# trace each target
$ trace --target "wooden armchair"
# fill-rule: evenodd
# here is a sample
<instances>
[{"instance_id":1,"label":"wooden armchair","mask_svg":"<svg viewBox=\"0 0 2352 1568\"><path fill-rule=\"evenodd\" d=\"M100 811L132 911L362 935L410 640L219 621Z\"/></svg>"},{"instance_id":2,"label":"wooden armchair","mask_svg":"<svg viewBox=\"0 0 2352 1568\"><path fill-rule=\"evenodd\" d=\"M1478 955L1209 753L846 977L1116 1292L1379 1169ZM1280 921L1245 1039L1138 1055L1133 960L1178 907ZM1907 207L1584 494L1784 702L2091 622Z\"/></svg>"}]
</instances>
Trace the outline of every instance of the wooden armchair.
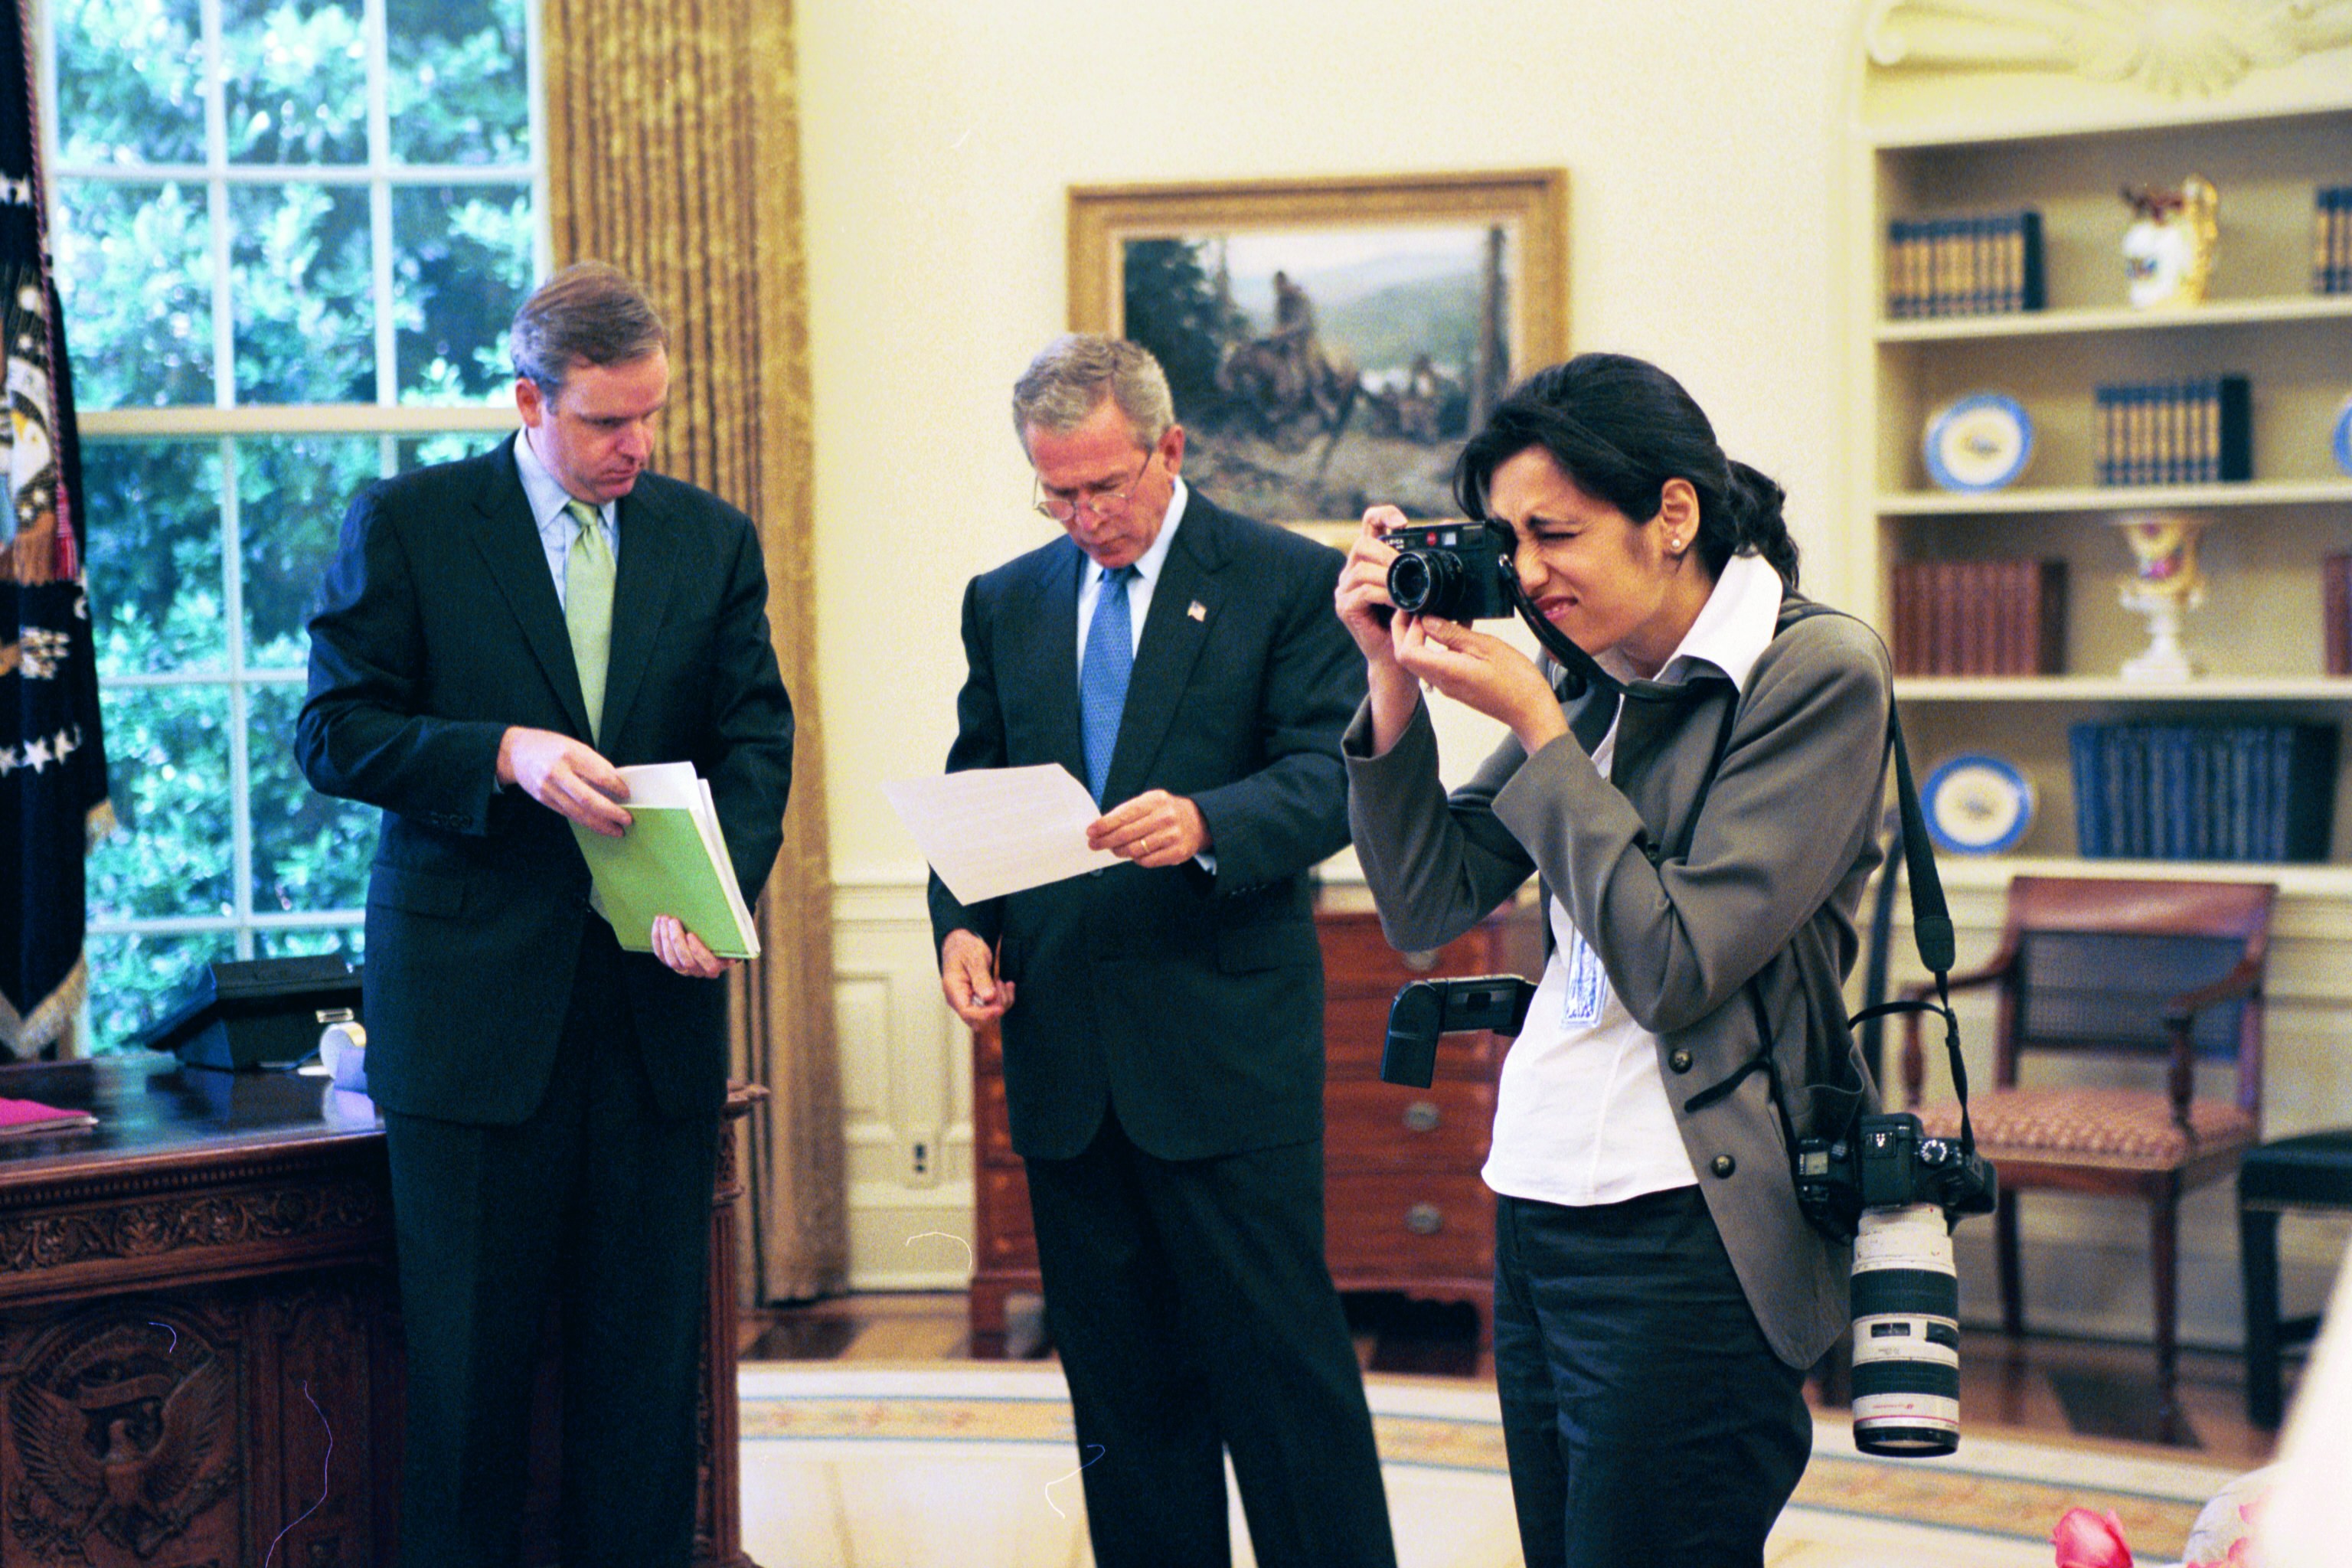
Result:
<instances>
[{"instance_id":1,"label":"wooden armchair","mask_svg":"<svg viewBox=\"0 0 2352 1568\"><path fill-rule=\"evenodd\" d=\"M2231 1174L2260 1132L2263 975L2274 887L2269 884L2017 877L2010 886L2004 931L1996 954L1983 969L1950 978L1950 989L1998 985L1992 1085L1971 1097L1970 1116L1979 1152L1996 1165L2003 1197L1995 1223L2004 1331L2023 1331L2016 1194L2032 1187L2139 1197L2148 1205L2158 1390L2165 1436L2175 1436L2177 1212L2182 1192ZM1918 1107L1924 1066L1917 1014L1908 1015L1901 1068L1905 1096L1930 1136L1958 1136L1958 1104ZM2137 1059L2138 1065L2041 1087L2020 1084L2021 1059L2028 1051L2069 1058ZM2226 1099L2194 1096L2195 1069L2200 1061L2234 1063L2234 1091ZM2158 1079L2157 1087L2106 1087Z\"/></svg>"}]
</instances>

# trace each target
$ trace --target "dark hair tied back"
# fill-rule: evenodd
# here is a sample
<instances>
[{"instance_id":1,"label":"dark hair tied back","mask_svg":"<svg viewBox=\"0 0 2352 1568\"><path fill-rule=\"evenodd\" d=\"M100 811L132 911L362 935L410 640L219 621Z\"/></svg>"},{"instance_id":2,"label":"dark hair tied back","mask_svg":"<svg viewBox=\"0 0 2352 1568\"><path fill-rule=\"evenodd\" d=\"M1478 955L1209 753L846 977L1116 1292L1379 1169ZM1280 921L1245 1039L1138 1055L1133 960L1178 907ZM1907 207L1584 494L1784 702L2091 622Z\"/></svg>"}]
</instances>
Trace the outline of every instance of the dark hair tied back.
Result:
<instances>
[{"instance_id":1,"label":"dark hair tied back","mask_svg":"<svg viewBox=\"0 0 2352 1568\"><path fill-rule=\"evenodd\" d=\"M1778 482L1745 463L1727 459L1728 479L1727 500L1735 527L1735 544L1727 554L1752 551L1773 567L1789 588L1796 588L1799 572L1798 549L1782 516L1786 492ZM1721 562L1709 563L1719 572Z\"/></svg>"},{"instance_id":2,"label":"dark hair tied back","mask_svg":"<svg viewBox=\"0 0 2352 1568\"><path fill-rule=\"evenodd\" d=\"M1665 481L1677 477L1690 483L1698 500L1701 523L1696 544L1709 571L1718 575L1732 554L1759 554L1792 590L1798 583L1798 550L1782 517L1783 490L1773 479L1725 456L1706 416L1678 382L1649 363L1619 353L1587 353L1535 373L1508 395L1461 451L1454 474L1454 497L1467 517L1485 517L1491 477L1501 465L1528 447L1543 447L1578 488L1611 504L1639 525L1658 514Z\"/></svg>"}]
</instances>

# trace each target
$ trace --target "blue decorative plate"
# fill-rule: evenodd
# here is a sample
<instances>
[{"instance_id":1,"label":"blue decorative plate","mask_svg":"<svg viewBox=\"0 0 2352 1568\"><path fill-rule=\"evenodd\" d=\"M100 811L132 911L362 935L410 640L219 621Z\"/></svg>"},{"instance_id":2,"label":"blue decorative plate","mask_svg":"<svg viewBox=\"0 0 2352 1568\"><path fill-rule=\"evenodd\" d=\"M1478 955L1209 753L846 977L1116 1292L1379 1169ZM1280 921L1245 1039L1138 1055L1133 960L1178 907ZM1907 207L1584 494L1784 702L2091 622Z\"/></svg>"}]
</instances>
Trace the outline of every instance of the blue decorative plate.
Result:
<instances>
[{"instance_id":1,"label":"blue decorative plate","mask_svg":"<svg viewBox=\"0 0 2352 1568\"><path fill-rule=\"evenodd\" d=\"M1929 419L1924 435L1923 452L1929 478L1942 489L1963 491L1989 491L2012 483L2024 470L2032 456L2034 429L2023 407L2017 400L2003 394L1986 392L1966 395L1938 409Z\"/></svg>"},{"instance_id":2,"label":"blue decorative plate","mask_svg":"<svg viewBox=\"0 0 2352 1568\"><path fill-rule=\"evenodd\" d=\"M2331 446L2334 458L2339 468L2348 475L2352 475L2352 398L2348 398L2338 412L2333 430Z\"/></svg>"},{"instance_id":3,"label":"blue decorative plate","mask_svg":"<svg viewBox=\"0 0 2352 1568\"><path fill-rule=\"evenodd\" d=\"M2012 763L1992 754L1978 752L1955 755L1930 771L1922 790L1922 805L1928 834L1938 847L1953 853L1971 855L1998 853L2013 847L2031 827L2036 804L2032 784Z\"/></svg>"}]
</instances>

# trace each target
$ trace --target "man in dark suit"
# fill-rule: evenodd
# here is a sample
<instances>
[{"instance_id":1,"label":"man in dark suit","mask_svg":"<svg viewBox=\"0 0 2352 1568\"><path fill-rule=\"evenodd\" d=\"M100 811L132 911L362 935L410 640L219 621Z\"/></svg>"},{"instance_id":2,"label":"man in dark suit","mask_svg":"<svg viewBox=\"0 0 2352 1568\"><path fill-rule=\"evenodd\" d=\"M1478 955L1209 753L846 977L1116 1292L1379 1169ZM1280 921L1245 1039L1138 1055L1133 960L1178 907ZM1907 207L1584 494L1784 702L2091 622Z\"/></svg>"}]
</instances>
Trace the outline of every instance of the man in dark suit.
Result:
<instances>
[{"instance_id":1,"label":"man in dark suit","mask_svg":"<svg viewBox=\"0 0 2352 1568\"><path fill-rule=\"evenodd\" d=\"M1129 863L966 908L934 877L930 895L946 999L973 1026L1000 1024L1012 1137L1026 1163L1050 1327L1072 1391L1090 1531L1101 1568L1228 1562L1223 1451L1230 1450L1259 1564L1342 1568L1394 1560L1360 1374L1323 1257L1321 963L1306 873L1347 841L1339 734L1363 693L1363 671L1330 605L1341 559L1325 546L1220 510L1180 480L1184 441L1160 365L1134 343L1076 335L1050 344L1016 384L1013 411L1047 513L1067 535L971 582L962 607L968 668L949 770L1062 762L1107 808L1087 836Z\"/></svg>"},{"instance_id":2,"label":"man in dark suit","mask_svg":"<svg viewBox=\"0 0 2352 1568\"><path fill-rule=\"evenodd\" d=\"M647 472L653 422L667 395L667 332L645 297L612 268L586 263L551 279L517 314L512 338L522 432L489 453L375 484L352 503L313 619L309 698L297 726L297 754L314 788L384 809L366 910L363 1011L370 1089L385 1118L407 1357L401 1562L407 1568L513 1563L519 1550L531 1388L549 1300L559 1301L563 1337L562 1561L568 1566L684 1564L693 1531L698 1358L715 1155L726 1075L724 962L673 918L655 921L653 954L627 953L589 906L590 877L572 825L617 836L629 826L620 765L687 761L709 782L739 883L755 897L777 855L791 770L793 715L769 639L761 551L751 519L709 494Z\"/></svg>"}]
</instances>

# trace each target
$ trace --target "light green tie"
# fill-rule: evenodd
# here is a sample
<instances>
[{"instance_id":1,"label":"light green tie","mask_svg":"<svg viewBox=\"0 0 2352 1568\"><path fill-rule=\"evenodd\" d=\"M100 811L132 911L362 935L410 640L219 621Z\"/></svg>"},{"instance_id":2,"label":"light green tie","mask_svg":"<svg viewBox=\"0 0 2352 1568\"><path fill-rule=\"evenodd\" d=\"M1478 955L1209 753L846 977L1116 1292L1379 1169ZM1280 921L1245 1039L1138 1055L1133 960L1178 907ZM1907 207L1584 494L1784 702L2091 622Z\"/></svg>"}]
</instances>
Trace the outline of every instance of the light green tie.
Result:
<instances>
[{"instance_id":1,"label":"light green tie","mask_svg":"<svg viewBox=\"0 0 2352 1568\"><path fill-rule=\"evenodd\" d=\"M590 722L592 740L599 738L608 661L615 563L604 541L598 510L576 499L566 503L566 510L580 525L566 563L565 616L575 664Z\"/></svg>"}]
</instances>

